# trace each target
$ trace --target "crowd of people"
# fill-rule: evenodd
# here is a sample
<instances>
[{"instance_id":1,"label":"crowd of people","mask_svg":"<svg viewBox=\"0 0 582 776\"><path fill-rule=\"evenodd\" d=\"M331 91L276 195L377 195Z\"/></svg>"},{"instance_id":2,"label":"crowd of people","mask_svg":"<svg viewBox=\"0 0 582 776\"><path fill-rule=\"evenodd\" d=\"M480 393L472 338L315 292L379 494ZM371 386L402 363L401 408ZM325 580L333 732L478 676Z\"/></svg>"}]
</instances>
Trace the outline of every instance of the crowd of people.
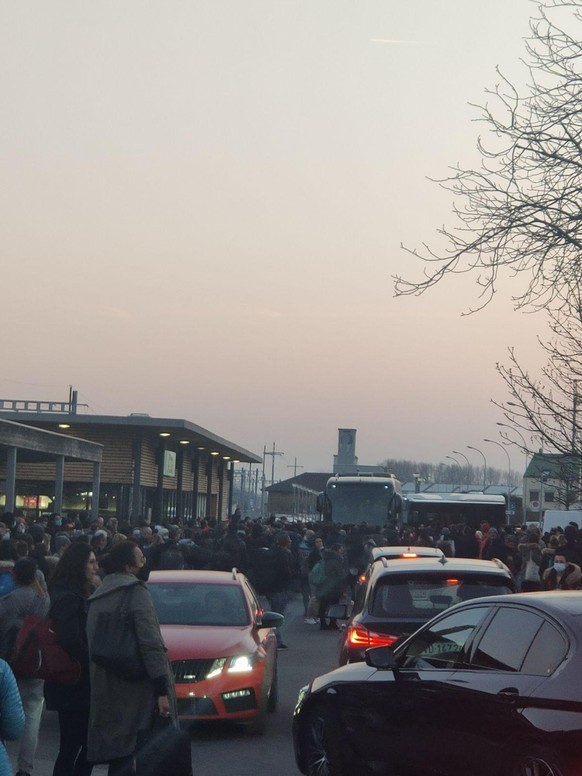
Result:
<instances>
[{"instance_id":1,"label":"crowd of people","mask_svg":"<svg viewBox=\"0 0 582 776\"><path fill-rule=\"evenodd\" d=\"M228 571L235 567L246 574L272 610L284 614L291 594L302 599L305 623L326 630L338 627L327 615L330 605L353 596L356 580L371 561L373 548L382 545L415 545L440 547L446 556L500 560L513 573L520 591L582 588L582 532L572 523L542 536L536 525L493 527L483 521L478 530L465 525L427 525L399 530L392 522L384 525L288 522L285 518L245 519L238 508L225 525L209 518L183 525L122 524L115 518L63 517L57 514L31 521L5 512L0 523L0 656L4 657L8 625L29 615L50 616L60 645L81 664L81 679L72 686L32 678L14 678L6 661L0 659L0 738L19 738L16 776L32 776L43 705L59 714L60 741L52 776L89 776L96 761L109 763L109 776L132 774L137 735L154 707L162 715L176 718L172 675L145 580L153 569L204 569ZM129 707L125 682L89 660L98 614L115 609L129 589L135 589L131 604L139 614L136 631L145 666L144 680L133 685ZM0 776L12 776L5 750L0 744ZM282 628L277 629L278 648L286 649Z\"/></svg>"}]
</instances>

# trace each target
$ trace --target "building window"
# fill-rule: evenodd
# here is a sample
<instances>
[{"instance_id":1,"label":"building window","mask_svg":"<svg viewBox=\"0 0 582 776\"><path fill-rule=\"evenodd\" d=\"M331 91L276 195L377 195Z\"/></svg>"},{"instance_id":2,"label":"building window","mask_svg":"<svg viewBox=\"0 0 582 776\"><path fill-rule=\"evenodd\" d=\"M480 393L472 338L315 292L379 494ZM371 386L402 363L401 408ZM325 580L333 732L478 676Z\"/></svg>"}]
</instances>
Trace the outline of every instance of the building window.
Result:
<instances>
[{"instance_id":1,"label":"building window","mask_svg":"<svg viewBox=\"0 0 582 776\"><path fill-rule=\"evenodd\" d=\"M539 500L539 495L540 495L538 490L531 490L530 493L530 502L540 501Z\"/></svg>"},{"instance_id":2,"label":"building window","mask_svg":"<svg viewBox=\"0 0 582 776\"><path fill-rule=\"evenodd\" d=\"M552 491L545 491L544 496L544 503L550 503L554 502L554 492Z\"/></svg>"}]
</instances>

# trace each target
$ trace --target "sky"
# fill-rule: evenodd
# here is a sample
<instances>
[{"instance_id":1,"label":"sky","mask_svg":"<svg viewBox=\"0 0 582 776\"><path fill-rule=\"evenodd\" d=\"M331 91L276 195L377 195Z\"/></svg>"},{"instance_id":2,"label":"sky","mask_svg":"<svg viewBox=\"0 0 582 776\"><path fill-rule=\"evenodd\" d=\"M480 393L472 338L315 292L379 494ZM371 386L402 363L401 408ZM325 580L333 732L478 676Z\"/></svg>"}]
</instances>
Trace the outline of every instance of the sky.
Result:
<instances>
[{"instance_id":1,"label":"sky","mask_svg":"<svg viewBox=\"0 0 582 776\"><path fill-rule=\"evenodd\" d=\"M478 300L474 277L454 277L421 297L394 298L393 274L420 277L422 266L400 246L438 245L437 228L452 223L450 195L428 179L446 176L449 166L477 164L478 112L468 103L482 103L499 67L520 82L519 62L534 5L528 0L244 0L67 0L1 0L0 5L0 234L2 302L0 393L2 399L66 400L72 384L92 414L148 413L153 416L185 418L258 454L277 445L276 480L304 471L330 471L339 427L357 429L357 454L362 465L393 458L439 463L455 449L465 451L475 467L483 460L465 446L481 448L490 466L507 467L505 452L483 438L500 439L496 422L505 420L491 401L508 399L494 365L506 362L509 345L534 373L544 361L535 336L544 329L541 317L514 313L510 298L520 284L507 277L495 302L477 315L462 315ZM524 456L514 447L509 453L515 467Z\"/></svg>"}]
</instances>

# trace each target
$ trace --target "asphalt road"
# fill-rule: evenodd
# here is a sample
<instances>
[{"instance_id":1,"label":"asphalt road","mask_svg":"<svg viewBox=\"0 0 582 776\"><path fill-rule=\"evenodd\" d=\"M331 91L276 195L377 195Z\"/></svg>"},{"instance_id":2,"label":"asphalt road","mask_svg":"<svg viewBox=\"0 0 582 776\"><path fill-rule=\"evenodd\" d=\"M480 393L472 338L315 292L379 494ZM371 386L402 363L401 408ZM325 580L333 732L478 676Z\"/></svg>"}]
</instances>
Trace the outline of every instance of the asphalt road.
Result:
<instances>
[{"instance_id":1,"label":"asphalt road","mask_svg":"<svg viewBox=\"0 0 582 776\"><path fill-rule=\"evenodd\" d=\"M293 599L288 609L283 634L289 649L279 651L279 705L277 711L270 715L268 729L263 737L249 736L244 729L233 725L204 725L192 733L192 753L194 773L202 773L206 776L222 776L226 773L235 773L239 776L254 776L258 773L276 772L278 776L296 776L299 772L295 765L291 736L291 716L299 689L313 677L337 666L337 635L303 623L303 609L299 599ZM58 746L58 721L54 712L44 712L33 776L52 776L52 769ZM107 766L96 766L93 770L94 776L106 776ZM9 753L14 746L9 744Z\"/></svg>"}]
</instances>

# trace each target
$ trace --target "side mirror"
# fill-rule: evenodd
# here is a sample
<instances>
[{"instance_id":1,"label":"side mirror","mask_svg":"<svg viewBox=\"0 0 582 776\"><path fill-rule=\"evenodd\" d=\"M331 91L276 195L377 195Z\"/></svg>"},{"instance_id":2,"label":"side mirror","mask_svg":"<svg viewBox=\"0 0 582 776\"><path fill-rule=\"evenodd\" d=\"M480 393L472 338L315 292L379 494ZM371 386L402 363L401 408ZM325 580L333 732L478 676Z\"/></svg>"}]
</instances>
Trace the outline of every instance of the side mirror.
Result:
<instances>
[{"instance_id":1,"label":"side mirror","mask_svg":"<svg viewBox=\"0 0 582 776\"><path fill-rule=\"evenodd\" d=\"M257 626L264 628L274 628L278 627L282 625L284 621L284 616L278 613L270 611L265 611L262 615L257 621Z\"/></svg>"},{"instance_id":2,"label":"side mirror","mask_svg":"<svg viewBox=\"0 0 582 776\"><path fill-rule=\"evenodd\" d=\"M344 620L348 619L348 615L347 610L348 608L346 604L334 604L329 606L325 614L330 618Z\"/></svg>"},{"instance_id":3,"label":"side mirror","mask_svg":"<svg viewBox=\"0 0 582 776\"><path fill-rule=\"evenodd\" d=\"M365 661L367 665L378 670L395 670L397 667L397 663L391 647L385 646L379 646L366 650L365 655Z\"/></svg>"}]
</instances>

